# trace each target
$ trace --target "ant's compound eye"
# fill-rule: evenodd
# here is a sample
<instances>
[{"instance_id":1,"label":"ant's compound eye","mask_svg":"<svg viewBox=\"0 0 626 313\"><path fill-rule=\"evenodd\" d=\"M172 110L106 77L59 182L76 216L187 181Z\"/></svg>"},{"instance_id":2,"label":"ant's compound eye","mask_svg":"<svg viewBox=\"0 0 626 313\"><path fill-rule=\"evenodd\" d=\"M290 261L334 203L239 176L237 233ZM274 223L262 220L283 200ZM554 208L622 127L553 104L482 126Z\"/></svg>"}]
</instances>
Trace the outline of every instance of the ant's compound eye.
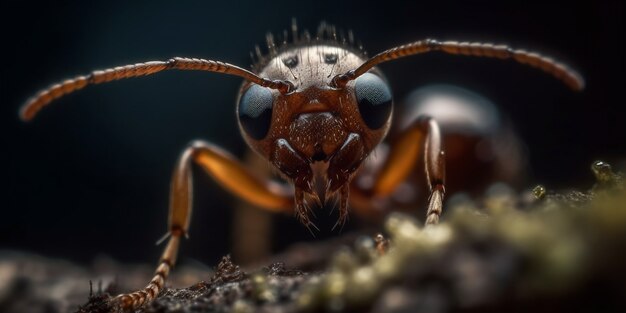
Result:
<instances>
[{"instance_id":1,"label":"ant's compound eye","mask_svg":"<svg viewBox=\"0 0 626 313\"><path fill-rule=\"evenodd\" d=\"M369 73L365 73L357 78L355 82L355 94L361 116L367 126L371 129L377 129L383 126L388 119L392 109L392 97L391 92L387 84L377 75Z\"/></svg>"},{"instance_id":2,"label":"ant's compound eye","mask_svg":"<svg viewBox=\"0 0 626 313\"><path fill-rule=\"evenodd\" d=\"M240 122L246 133L254 139L257 140L263 139L267 134L270 128L274 98L270 89L259 86L254 84L245 91L240 100L238 106L238 114Z\"/></svg>"}]
</instances>

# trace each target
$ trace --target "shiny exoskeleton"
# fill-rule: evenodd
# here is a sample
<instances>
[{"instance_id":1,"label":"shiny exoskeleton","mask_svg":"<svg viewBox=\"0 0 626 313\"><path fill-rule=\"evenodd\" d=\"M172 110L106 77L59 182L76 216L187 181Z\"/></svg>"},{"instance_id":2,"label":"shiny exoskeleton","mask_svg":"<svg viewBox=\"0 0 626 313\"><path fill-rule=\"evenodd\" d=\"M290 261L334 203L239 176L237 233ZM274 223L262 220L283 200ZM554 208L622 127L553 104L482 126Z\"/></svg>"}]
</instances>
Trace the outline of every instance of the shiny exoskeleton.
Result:
<instances>
[{"instance_id":1,"label":"shiny exoskeleton","mask_svg":"<svg viewBox=\"0 0 626 313\"><path fill-rule=\"evenodd\" d=\"M347 220L349 207L362 216L374 215L371 203L389 196L413 171L418 160L423 159L429 196L426 217L426 225L438 224L444 193L445 166L441 132L436 121L428 116L420 116L411 121L392 142L384 160L368 171L372 178L365 182L354 179L365 160L383 140L390 128L393 111L393 101L391 89L382 74L375 66L384 62L422 53L432 52L509 59L538 68L556 77L575 90L581 90L584 84L581 76L564 65L541 55L500 45L446 41L423 40L392 48L369 58L359 49L353 47L351 34L347 39L339 38L333 26L323 26L314 40L307 32L300 34L294 23L291 36L282 46L276 47L272 36L268 35L268 54L257 53L259 60L251 71L223 62L202 59L174 58L167 61L154 61L112 68L67 80L43 90L25 104L20 112L23 120L31 120L39 110L57 98L91 85L127 78L149 75L169 69L205 71L234 75L245 79L237 101L237 113L242 136L250 147L272 164L293 187L257 177L230 154L207 142L195 141L183 152L175 168L172 180L168 234L169 240L153 278L147 286L139 291L120 295L112 300L114 305L126 310L139 308L156 297L163 288L169 272L175 263L181 237L187 235L192 208L191 165L197 163L227 190L250 203L266 210L294 214L306 227L315 227L309 217L311 201L321 203L334 196L339 198L339 217L336 225L342 225Z\"/></svg>"}]
</instances>

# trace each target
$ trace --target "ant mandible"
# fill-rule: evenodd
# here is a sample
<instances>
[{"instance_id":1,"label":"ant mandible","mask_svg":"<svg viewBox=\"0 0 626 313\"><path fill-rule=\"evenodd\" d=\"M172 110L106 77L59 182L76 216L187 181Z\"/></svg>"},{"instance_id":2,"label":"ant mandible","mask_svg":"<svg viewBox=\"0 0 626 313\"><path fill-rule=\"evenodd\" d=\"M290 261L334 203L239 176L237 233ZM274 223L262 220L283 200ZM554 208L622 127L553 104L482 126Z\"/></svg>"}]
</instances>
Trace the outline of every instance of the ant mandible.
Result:
<instances>
[{"instance_id":1,"label":"ant mandible","mask_svg":"<svg viewBox=\"0 0 626 313\"><path fill-rule=\"evenodd\" d=\"M309 218L309 201L324 203L330 196L337 196L339 201L339 217L336 225L343 225L347 219L349 203L357 209L364 200L389 196L394 190L413 170L422 152L429 192L425 225L437 224L443 208L445 166L442 137L437 121L427 116L417 117L395 140L386 159L377 171L374 182L368 188L351 183L362 163L385 137L390 127L393 110L392 93L383 75L375 66L388 61L429 52L508 59L537 68L552 75L574 90L581 90L585 84L580 75L563 64L537 53L513 49L504 45L447 41L428 39L405 44L382 52L368 59L361 50L353 47L351 32L347 40L338 36L334 27L323 24L315 40L305 31L301 35L293 22L290 42L277 47L271 34L267 38L269 54L264 56L257 47L258 62L251 71L220 61L176 57L165 61L146 62L112 68L67 80L41 91L23 106L20 112L22 120L29 121L45 106L54 100L90 85L153 74L170 69L214 72L243 77L245 81L239 91L236 110L242 136L250 147L272 164L293 187L262 179L253 174L230 154L207 142L195 141L182 153L175 168L171 184L168 241L152 280L144 289L112 298L113 304L125 310L136 309L153 300L163 288L166 279L176 260L181 237L187 235L191 215L192 193L191 165L195 162L231 193L265 210L276 212L293 213L307 228L316 227ZM357 201L350 201L350 192Z\"/></svg>"}]
</instances>

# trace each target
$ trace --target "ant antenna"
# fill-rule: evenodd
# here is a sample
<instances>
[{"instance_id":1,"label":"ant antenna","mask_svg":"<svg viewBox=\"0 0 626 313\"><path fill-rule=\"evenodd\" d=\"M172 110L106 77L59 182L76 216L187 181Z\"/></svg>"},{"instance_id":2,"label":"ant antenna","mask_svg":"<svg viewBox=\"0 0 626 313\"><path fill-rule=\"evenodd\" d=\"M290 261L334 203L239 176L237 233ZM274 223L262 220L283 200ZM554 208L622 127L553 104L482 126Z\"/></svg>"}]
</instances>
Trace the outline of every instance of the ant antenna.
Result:
<instances>
[{"instance_id":1,"label":"ant antenna","mask_svg":"<svg viewBox=\"0 0 626 313\"><path fill-rule=\"evenodd\" d=\"M20 110L20 116L24 121L31 121L40 110L54 100L83 88L89 85L94 85L128 78L151 75L165 70L176 69L181 70L206 71L227 74L241 77L248 81L259 85L265 87L278 90L284 94L290 92L293 86L289 81L271 80L263 78L252 72L234 65L227 63L218 61L192 58L183 58L178 57L163 61L153 61L122 66L92 72L88 75L84 76L78 76L53 85L41 91L31 98L27 102Z\"/></svg>"},{"instance_id":2,"label":"ant antenna","mask_svg":"<svg viewBox=\"0 0 626 313\"><path fill-rule=\"evenodd\" d=\"M516 50L504 45L496 45L488 43L446 41L442 42L431 39L426 39L395 47L384 51L369 59L357 68L346 73L335 76L331 82L334 87L342 88L351 80L355 79L368 71L373 67L381 63L409 56L435 51L440 51L448 54L474 56L504 59L512 59L518 63L525 64L539 69L551 75L560 80L570 88L576 91L581 91L584 87L584 81L581 75L567 66L548 57L536 53L523 50Z\"/></svg>"}]
</instances>

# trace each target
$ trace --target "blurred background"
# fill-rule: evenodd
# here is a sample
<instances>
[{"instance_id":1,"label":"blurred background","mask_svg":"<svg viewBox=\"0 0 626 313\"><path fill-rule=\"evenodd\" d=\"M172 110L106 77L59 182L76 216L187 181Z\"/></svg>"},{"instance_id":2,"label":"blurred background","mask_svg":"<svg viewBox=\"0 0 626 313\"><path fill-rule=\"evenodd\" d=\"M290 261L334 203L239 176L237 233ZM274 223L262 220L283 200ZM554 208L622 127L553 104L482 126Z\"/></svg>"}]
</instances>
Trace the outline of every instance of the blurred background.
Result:
<instances>
[{"instance_id":1,"label":"blurred background","mask_svg":"<svg viewBox=\"0 0 626 313\"><path fill-rule=\"evenodd\" d=\"M254 44L263 44L266 32L282 33L296 17L300 27L315 30L321 19L351 31L371 55L396 45L424 38L487 41L536 50L554 56L582 72L588 87L581 93L572 92L550 76L512 62L431 54L382 65L398 103L417 87L435 83L461 86L490 99L509 120L525 147L530 167L525 186L541 183L553 189L569 186L587 187L594 181L587 166L597 158L616 163L626 155L626 113L622 92L626 71L624 2L616 1L537 5L526 2L413 2L318 1L311 5L296 1L224 1L220 2L114 1L64 1L36 4L23 1L2 2L3 60L0 89L1 185L0 248L22 250L84 263L103 253L125 262L154 262L162 250L152 244L165 233L171 171L182 149L193 139L206 139L243 158L246 148L240 136L234 112L236 94L242 79L201 72L174 72L91 87L54 103L28 125L17 118L18 109L29 96L56 81L108 67L178 56L210 58L248 67ZM195 205L189 240L182 245L181 259L196 259L211 265L230 251L234 199L200 171L195 171ZM289 216L276 218L274 240L277 251L302 238L312 239L307 230ZM335 235L324 227L321 238Z\"/></svg>"}]
</instances>

